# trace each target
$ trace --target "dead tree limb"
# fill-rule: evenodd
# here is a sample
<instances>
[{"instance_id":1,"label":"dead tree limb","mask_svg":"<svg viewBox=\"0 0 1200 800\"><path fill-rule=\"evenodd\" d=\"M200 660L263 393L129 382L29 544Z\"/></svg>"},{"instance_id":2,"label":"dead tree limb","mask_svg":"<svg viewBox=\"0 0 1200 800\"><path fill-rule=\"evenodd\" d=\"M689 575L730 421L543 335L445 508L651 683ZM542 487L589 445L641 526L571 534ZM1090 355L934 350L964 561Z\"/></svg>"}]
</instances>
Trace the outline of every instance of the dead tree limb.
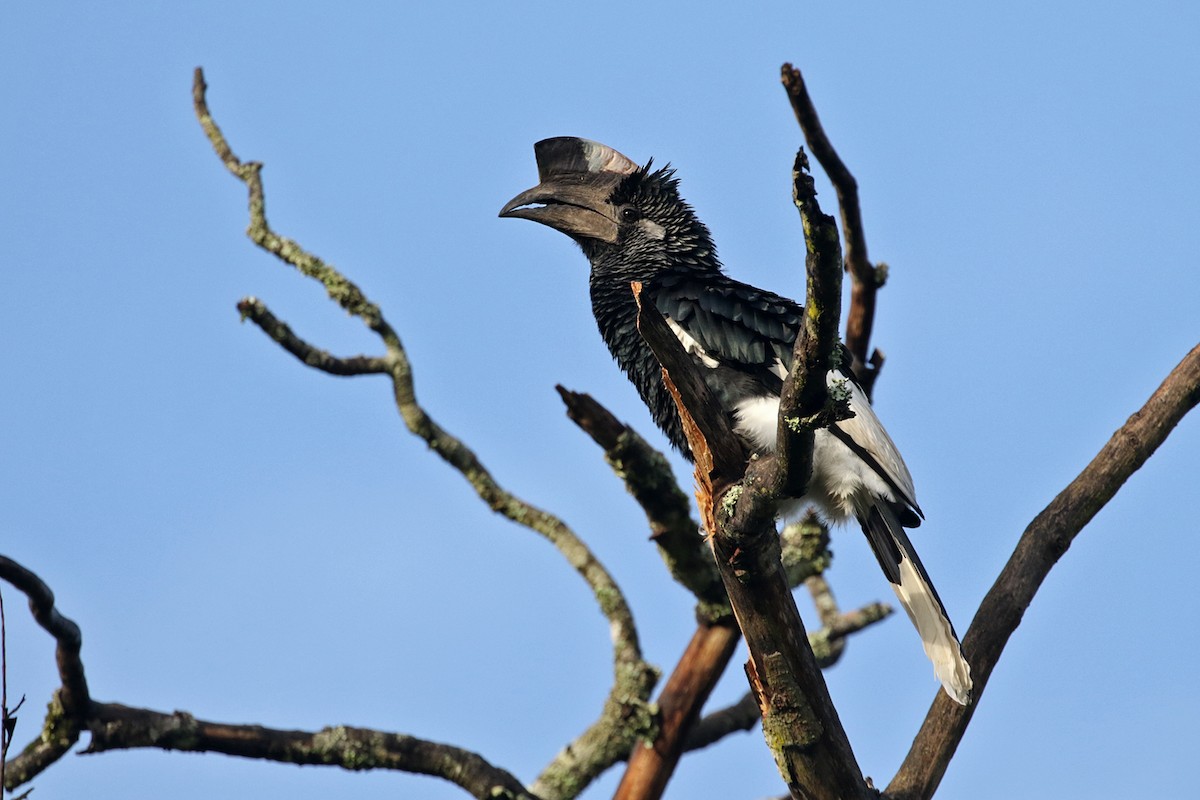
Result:
<instances>
[{"instance_id":1,"label":"dead tree limb","mask_svg":"<svg viewBox=\"0 0 1200 800\"><path fill-rule=\"evenodd\" d=\"M963 648L971 666L977 699L983 690L1003 650L1042 583L1085 525L1111 500L1121 486L1157 450L1177 424L1200 400L1200 345L1195 346L1173 370L1140 410L1133 414L1084 469L1025 529L1012 555L983 601L963 639ZM959 706L943 693L938 693L898 773L887 787L886 794L894 800L923 800L933 795L978 705Z\"/></svg>"},{"instance_id":2,"label":"dead tree limb","mask_svg":"<svg viewBox=\"0 0 1200 800\"><path fill-rule=\"evenodd\" d=\"M851 275L851 298L846 320L845 344L855 359L854 368L867 397L872 397L875 380L884 360L883 354L877 349L872 351L870 345L875 313L877 290L884 284L887 274L886 264L874 265L869 260L859 201L857 181L836 152L821 123L800 71L788 62L781 67L781 80L809 148L833 184L838 197L844 242L844 269Z\"/></svg>"},{"instance_id":3,"label":"dead tree limb","mask_svg":"<svg viewBox=\"0 0 1200 800\"><path fill-rule=\"evenodd\" d=\"M91 700L80 654L82 638L78 626L56 608L53 592L36 574L9 558L0 555L0 578L26 594L35 620L54 637L61 687L55 692L41 732L7 767L5 788L11 790L31 780L69 751L84 730L91 733L87 754L116 749L153 748L193 752L212 752L288 763L333 765L352 770L391 769L443 777L480 799L536 800L514 776L466 750L409 736L341 726L313 733L277 730L255 725L235 725L201 721L184 712L166 713L112 703L101 703Z\"/></svg>"}]
</instances>

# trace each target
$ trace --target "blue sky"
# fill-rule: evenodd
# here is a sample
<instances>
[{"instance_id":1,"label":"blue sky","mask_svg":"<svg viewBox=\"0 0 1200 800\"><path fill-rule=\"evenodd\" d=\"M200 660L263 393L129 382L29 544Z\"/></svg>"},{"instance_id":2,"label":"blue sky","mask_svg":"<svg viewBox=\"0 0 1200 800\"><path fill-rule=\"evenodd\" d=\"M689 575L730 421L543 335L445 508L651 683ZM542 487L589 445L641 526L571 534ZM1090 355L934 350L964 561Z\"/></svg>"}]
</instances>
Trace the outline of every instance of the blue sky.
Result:
<instances>
[{"instance_id":1,"label":"blue sky","mask_svg":"<svg viewBox=\"0 0 1200 800\"><path fill-rule=\"evenodd\" d=\"M607 627L584 586L547 543L488 512L461 479L401 428L384 378L336 379L305 369L236 315L235 301L253 293L310 340L341 354L379 349L362 326L245 239L245 194L214 157L191 114L191 69L205 66L213 111L240 157L264 161L271 223L356 279L396 325L414 361L419 397L439 422L471 444L502 484L569 522L614 573L631 602L649 659L669 670L692 631L690 598L665 577L636 508L585 437L565 418L553 384L588 392L662 443L595 333L586 296L586 262L565 236L495 214L508 198L536 182L531 143L550 135L582 135L678 168L684 194L710 226L731 275L785 294L802 294L802 242L788 178L799 134L776 76L784 60L802 67L829 135L860 182L870 256L891 264L873 340L888 355L875 403L912 469L927 520L915 541L962 631L1027 522L1069 481L1200 337L1196 185L1200 184L1200 13L1193 4L1007 3L987 10L954 4L768 3L735 11L686 3L584 5L240 3L7 3L0 13L0 248L4 379L0 384L0 550L40 573L81 628L94 697L225 721L311 729L342 723L404 732L473 749L527 781L598 713L610 679ZM1195 749L1200 643L1189 618L1200 543L1193 509L1200 425L1190 418L1083 533L1043 588L1004 655L943 784L941 797L1124 797L1174 794ZM209 756L137 752L66 758L36 780L37 796L208 797L463 797L459 789L428 778L294 767ZM856 639L827 679L863 769L882 784L894 774L937 687L913 632L896 617ZM667 797L761 798L782 788L757 731L685 758ZM55 683L51 645L8 588L9 692L29 696L16 738L25 743ZM891 596L858 532L838 531L831 582L847 607ZM714 702L730 702L746 688L735 663ZM584 796L610 796L615 772Z\"/></svg>"}]
</instances>

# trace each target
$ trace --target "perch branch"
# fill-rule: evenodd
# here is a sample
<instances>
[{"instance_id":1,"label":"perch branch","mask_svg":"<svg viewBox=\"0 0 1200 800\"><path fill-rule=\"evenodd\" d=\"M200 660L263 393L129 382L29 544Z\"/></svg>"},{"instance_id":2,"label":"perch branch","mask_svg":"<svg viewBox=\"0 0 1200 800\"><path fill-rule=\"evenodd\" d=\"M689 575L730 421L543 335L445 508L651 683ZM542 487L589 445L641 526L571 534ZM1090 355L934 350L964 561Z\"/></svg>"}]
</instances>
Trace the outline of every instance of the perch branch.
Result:
<instances>
[{"instance_id":1,"label":"perch branch","mask_svg":"<svg viewBox=\"0 0 1200 800\"><path fill-rule=\"evenodd\" d=\"M870 796L815 661L780 562L779 538L774 531L775 507L785 488L806 482L811 458L812 428L836 420L839 409L826 408L823 378L836 337L838 298L832 287L841 279L841 260L827 256L829 218L819 213L808 176L803 176L803 153L797 156L796 190L810 244L808 271L832 267L833 277L823 274L809 280L810 291L821 286L821 291L807 299L806 324L796 345L798 358L785 385L780 417L795 415L798 424L787 426L782 456L759 458L747 466L738 441L717 404L712 403L702 377L656 309L640 307L639 329L663 367L664 381L674 396L695 462L700 505L721 575L752 657L746 669L763 711L764 734L793 796L811 798L864 798ZM822 379L805 382L811 360ZM833 338L827 337L828 315L834 319ZM827 346L823 360L815 348ZM815 397L820 404L803 405Z\"/></svg>"},{"instance_id":2,"label":"perch branch","mask_svg":"<svg viewBox=\"0 0 1200 800\"><path fill-rule=\"evenodd\" d=\"M1200 403L1200 344L1186 355L1144 405L1119 428L1090 463L1025 529L1012 556L983 600L962 642L975 682L976 698L984 689L999 656L1045 578L1083 528L1142 464L1155 452L1186 413ZM921 800L933 796L977 706L960 706L939 692L905 759L885 793L894 800Z\"/></svg>"},{"instance_id":3,"label":"perch branch","mask_svg":"<svg viewBox=\"0 0 1200 800\"><path fill-rule=\"evenodd\" d=\"M728 600L710 552L703 546L686 497L680 491L665 459L631 429L590 396L559 388L559 392L567 406L569 416L605 450L605 458L646 512L654 538L676 579L697 596L700 625L659 696L661 728L655 741L635 747L615 798L645 800L660 797L681 752L706 745L734 731L751 729L760 719L757 703L751 694L747 706L740 705L708 717L704 733L698 738L693 729L710 689L696 690L710 685L724 673L737 637L712 628L722 618L705 613L718 606L729 614ZM801 522L787 526L781 534L782 563L790 587L815 580L830 561L828 529L811 514ZM841 615L826 584L822 595L813 594L824 626L808 636L821 669L833 664L844 650L845 636L891 613L889 608L878 603Z\"/></svg>"},{"instance_id":4,"label":"perch branch","mask_svg":"<svg viewBox=\"0 0 1200 800\"><path fill-rule=\"evenodd\" d=\"M806 299L803 325L793 349L793 365L781 391L777 441L782 494L788 497L803 497L811 470L814 432L850 416L848 396L835 397L827 390L826 375L835 364L838 352L842 278L841 259L836 223L820 209L805 153L800 149L793 166L793 199L801 217L806 243Z\"/></svg>"},{"instance_id":5,"label":"perch branch","mask_svg":"<svg viewBox=\"0 0 1200 800\"><path fill-rule=\"evenodd\" d=\"M825 669L837 662L844 650L843 645L847 637L883 619L892 613L892 609L885 604L873 603L859 609L839 614L827 621L822 628L809 635L809 641L820 668ZM706 747L734 732L749 730L759 723L761 715L757 700L753 692L749 692L736 703L706 715L696 722L683 745L686 752Z\"/></svg>"}]
</instances>

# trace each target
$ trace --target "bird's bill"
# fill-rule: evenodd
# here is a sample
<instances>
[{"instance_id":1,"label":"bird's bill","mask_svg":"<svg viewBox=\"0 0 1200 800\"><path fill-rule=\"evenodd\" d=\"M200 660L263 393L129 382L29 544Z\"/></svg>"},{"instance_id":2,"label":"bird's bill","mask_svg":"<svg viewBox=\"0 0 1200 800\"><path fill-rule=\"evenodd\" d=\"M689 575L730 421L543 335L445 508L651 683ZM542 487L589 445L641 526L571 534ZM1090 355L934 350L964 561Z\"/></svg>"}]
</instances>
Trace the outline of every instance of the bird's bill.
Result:
<instances>
[{"instance_id":1,"label":"bird's bill","mask_svg":"<svg viewBox=\"0 0 1200 800\"><path fill-rule=\"evenodd\" d=\"M576 174L551 178L513 198L501 210L499 216L529 219L544 224L578 240L589 239L611 244L617 242L618 228L614 209L606 200L620 178L610 173L591 174Z\"/></svg>"}]
</instances>

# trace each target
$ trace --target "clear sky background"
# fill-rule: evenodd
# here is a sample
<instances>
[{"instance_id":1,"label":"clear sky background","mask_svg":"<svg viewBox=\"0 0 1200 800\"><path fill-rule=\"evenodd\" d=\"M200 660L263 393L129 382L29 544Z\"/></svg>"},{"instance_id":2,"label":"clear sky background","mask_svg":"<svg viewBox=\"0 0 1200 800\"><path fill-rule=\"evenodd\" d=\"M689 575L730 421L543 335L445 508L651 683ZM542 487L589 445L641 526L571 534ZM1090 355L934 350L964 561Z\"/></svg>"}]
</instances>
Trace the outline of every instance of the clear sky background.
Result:
<instances>
[{"instance_id":1,"label":"clear sky background","mask_svg":"<svg viewBox=\"0 0 1200 800\"><path fill-rule=\"evenodd\" d=\"M655 4L239 3L6 3L0 13L0 338L0 550L42 575L84 633L84 659L95 698L224 721L308 729L344 722L466 746L527 781L599 713L611 676L608 629L585 585L541 538L490 514L461 479L400 426L385 378L335 379L303 367L235 313L236 300L253 293L310 340L337 353L380 352L378 342L322 293L246 240L245 190L220 165L192 117L191 70L205 66L213 111L240 157L264 161L270 221L354 278L397 326L414 361L419 397L439 422L469 443L506 487L565 518L592 546L629 595L648 658L669 671L693 629L691 597L667 579L637 510L589 440L565 418L553 384L590 392L656 442L664 443L598 338L587 301L586 261L566 237L526 221L497 219L502 203L537 181L531 143L551 135L581 135L678 168L684 194L711 228L731 275L785 294L802 295L802 240L788 176L800 135L777 78L784 60L802 67L829 135L860 182L870 256L891 264L873 341L888 354L875 404L909 462L928 521L914 539L962 631L1026 524L1081 469L1199 338L1200 14L1195 3L873 3ZM1200 709L1195 587L1200 421L1190 417L1083 533L1044 586L1003 656L941 789L948 798L1179 796L1191 779ZM37 798L459 798L463 792L435 779L149 751L66 758L35 781ZM883 784L895 773L937 687L914 632L900 616L857 637L827 679L864 771ZM783 789L757 730L683 759L669 798L758 798ZM10 696L27 694L17 746L31 739L56 680L51 643L7 586ZM831 582L846 607L892 597L860 533L837 532ZM740 653L713 703L731 702L745 692ZM619 776L614 769L584 796L609 797ZM820 198L831 211L836 199L822 176Z\"/></svg>"}]
</instances>

